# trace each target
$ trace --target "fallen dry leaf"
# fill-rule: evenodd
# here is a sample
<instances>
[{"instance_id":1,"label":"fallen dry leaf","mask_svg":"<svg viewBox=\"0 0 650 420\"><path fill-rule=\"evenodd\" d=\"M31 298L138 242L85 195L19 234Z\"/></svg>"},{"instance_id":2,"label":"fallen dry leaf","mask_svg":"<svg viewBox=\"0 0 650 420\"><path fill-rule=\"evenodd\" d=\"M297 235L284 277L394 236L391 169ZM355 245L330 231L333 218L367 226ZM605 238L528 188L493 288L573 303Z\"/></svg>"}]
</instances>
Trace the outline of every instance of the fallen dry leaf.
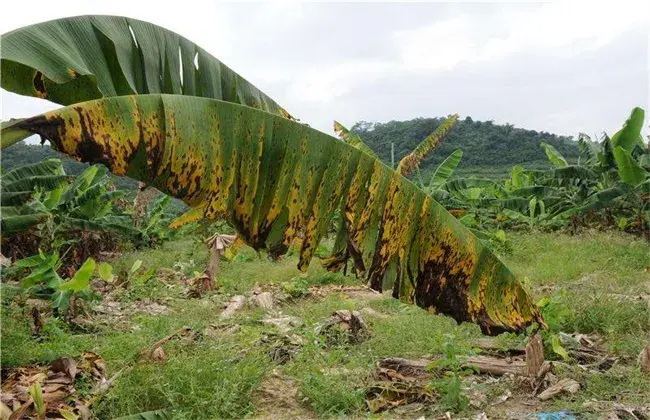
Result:
<instances>
[{"instance_id":1,"label":"fallen dry leaf","mask_svg":"<svg viewBox=\"0 0 650 420\"><path fill-rule=\"evenodd\" d=\"M219 317L223 319L231 318L235 313L237 311L243 308L246 302L246 298L242 295L236 295L231 298L225 310L221 313Z\"/></svg>"},{"instance_id":2,"label":"fallen dry leaf","mask_svg":"<svg viewBox=\"0 0 650 420\"><path fill-rule=\"evenodd\" d=\"M260 294L254 294L251 298L251 302L256 306L266 310L272 310L274 307L274 302L273 295L269 292L261 292Z\"/></svg>"},{"instance_id":3,"label":"fallen dry leaf","mask_svg":"<svg viewBox=\"0 0 650 420\"><path fill-rule=\"evenodd\" d=\"M650 344L646 344L643 348L639 356L639 363L641 368L643 372L648 373L650 373Z\"/></svg>"},{"instance_id":4,"label":"fallen dry leaf","mask_svg":"<svg viewBox=\"0 0 650 420\"><path fill-rule=\"evenodd\" d=\"M31 418L36 415L29 389L35 384L39 384L42 391L42 399L45 404L47 418L61 418L62 413L72 413L80 419L90 419L90 412L88 408L92 402L92 397L78 396L75 380L82 376L91 380L93 387L105 381L106 365L103 359L94 353L87 352L77 359L69 357L61 357L48 366L34 365L9 370L2 378L2 390L1 394L4 413L12 412L8 418L13 419Z\"/></svg>"},{"instance_id":5,"label":"fallen dry leaf","mask_svg":"<svg viewBox=\"0 0 650 420\"><path fill-rule=\"evenodd\" d=\"M338 327L347 332L348 337L348 341L352 344L360 343L370 337L370 331L367 325L363 319L360 312L356 311L342 310L336 310L321 328L319 329L327 335L330 330L334 327Z\"/></svg>"},{"instance_id":6,"label":"fallen dry leaf","mask_svg":"<svg viewBox=\"0 0 650 420\"><path fill-rule=\"evenodd\" d=\"M537 397L538 398L543 401L550 399L564 392L567 392L572 394L577 393L580 389L580 385L576 380L566 378L560 380L554 385L541 392Z\"/></svg>"},{"instance_id":7,"label":"fallen dry leaf","mask_svg":"<svg viewBox=\"0 0 650 420\"><path fill-rule=\"evenodd\" d=\"M152 353L152 357L154 361L159 362L165 362L166 360L166 356L164 351L162 347L160 346L154 349Z\"/></svg>"},{"instance_id":8,"label":"fallen dry leaf","mask_svg":"<svg viewBox=\"0 0 650 420\"><path fill-rule=\"evenodd\" d=\"M495 401L490 404L493 406L495 406L503 403L509 399L512 395L512 394L510 390L506 390L503 394L498 397Z\"/></svg>"},{"instance_id":9,"label":"fallen dry leaf","mask_svg":"<svg viewBox=\"0 0 650 420\"><path fill-rule=\"evenodd\" d=\"M65 356L54 361L51 366L51 370L55 372L59 372L66 373L70 379L74 380L77 373L77 365L76 361L72 358Z\"/></svg>"}]
</instances>

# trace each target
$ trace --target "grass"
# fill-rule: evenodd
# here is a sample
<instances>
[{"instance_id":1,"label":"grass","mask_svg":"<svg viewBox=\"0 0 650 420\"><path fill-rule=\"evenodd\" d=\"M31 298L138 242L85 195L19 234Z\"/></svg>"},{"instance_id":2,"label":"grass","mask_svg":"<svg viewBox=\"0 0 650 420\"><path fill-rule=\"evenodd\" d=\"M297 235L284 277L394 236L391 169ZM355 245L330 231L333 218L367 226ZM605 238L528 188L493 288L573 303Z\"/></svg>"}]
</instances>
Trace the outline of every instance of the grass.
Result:
<instances>
[{"instance_id":1,"label":"grass","mask_svg":"<svg viewBox=\"0 0 650 420\"><path fill-rule=\"evenodd\" d=\"M387 297L373 300L352 299L342 293L332 293L321 299L306 298L300 293L281 308L282 314L301 317L305 324L292 332L305 342L299 353L285 365L277 366L270 360L267 336L275 331L259 322L264 315L261 310L245 309L231 321L241 326L239 331L221 339L174 340L164 345L167 361L161 363L137 357L141 350L185 325L198 332L219 321L218 315L229 296L248 292L257 285L273 284L285 289L302 290L312 285L355 284L355 278L325 272L315 260L304 278L296 274L296 256L277 262L268 261L248 248L237 262L222 263L219 290L199 299L185 299L181 287L164 287L155 279L167 270L176 270L187 276L201 269L207 258L204 248L190 238L183 238L155 250L129 251L113 264L116 272L127 270L138 260L142 260L142 270L154 269L156 276L120 298L125 302L156 300L168 306L167 313L154 315L144 312L127 317L124 325L109 323L98 327L98 333L76 334L61 323L48 322L45 338L37 341L30 333L29 310L2 300L2 368L51 361L63 355L78 355L86 351L97 352L107 361L110 374L124 369L116 384L93 406L97 418L112 418L149 410L169 409L175 418L240 418L254 415L257 411L251 395L271 371L278 370L294 379L300 391L298 403L318 417L347 416L369 416L363 397L376 361L385 356L420 357L443 354L447 342L461 354L471 349L471 340L481 336L478 326L467 324L458 325L450 318L429 314L417 308ZM621 362L608 372L589 376L577 368L565 374L581 382L583 389L577 396L559 398L545 405L544 409L580 409L587 399L633 403L643 401L650 386L650 377L639 372L635 359L650 332L650 314L645 303L623 302L611 298L611 294L635 295L649 292L648 245L621 233L587 233L577 236L538 233L526 235L509 234L514 252L504 257L505 262L528 287L536 299L547 298L546 317L553 331L595 333L603 337L610 351L621 358ZM353 346L344 342L327 343L316 327L338 309L359 309L367 307L392 316L383 318L366 317L373 335L366 341ZM522 341L520 336L504 335L499 339L504 345ZM502 393L501 384L489 389L489 395ZM428 407L435 414L438 407Z\"/></svg>"},{"instance_id":2,"label":"grass","mask_svg":"<svg viewBox=\"0 0 650 420\"><path fill-rule=\"evenodd\" d=\"M646 301L623 301L612 296L621 295L634 296L650 292L650 248L643 240L619 233L586 232L575 236L551 234L511 235L516 251L505 259L506 263L520 279L524 279L532 289L533 296L539 299L547 298L553 306L543 314L553 331L596 333L607 338L607 345L614 354L631 359L638 355L645 342L638 337L648 337L650 333L650 311Z\"/></svg>"}]
</instances>

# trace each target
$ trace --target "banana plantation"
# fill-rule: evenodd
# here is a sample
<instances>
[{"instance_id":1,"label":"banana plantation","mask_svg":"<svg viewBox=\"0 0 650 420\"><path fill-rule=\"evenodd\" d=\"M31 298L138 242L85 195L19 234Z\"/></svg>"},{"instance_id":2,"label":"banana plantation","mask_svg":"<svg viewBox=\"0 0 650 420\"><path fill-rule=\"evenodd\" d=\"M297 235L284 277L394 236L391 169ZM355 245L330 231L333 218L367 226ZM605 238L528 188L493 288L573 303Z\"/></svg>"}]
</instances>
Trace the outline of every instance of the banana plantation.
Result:
<instances>
[{"instance_id":1,"label":"banana plantation","mask_svg":"<svg viewBox=\"0 0 650 420\"><path fill-rule=\"evenodd\" d=\"M56 110L1 122L2 152L35 135L59 156L3 169L0 175L2 247L2 419L413 418L612 418L641 419L650 416L650 149L641 132L647 125L644 110L637 107L621 117L621 129L595 138L578 134L578 160L564 157L552 144L540 143L548 159L546 170L514 165L506 179L457 176L464 150L455 150L425 177L420 165L454 130L460 116L451 114L404 158L384 163L359 134L334 121L334 138L299 121L300 110L289 111L198 45L176 33L145 21L115 16L79 16L48 21L3 33L0 53L3 90L59 104ZM71 159L86 164L81 173L66 173L63 163ZM118 176L138 181L138 189L117 188Z\"/></svg>"}]
</instances>

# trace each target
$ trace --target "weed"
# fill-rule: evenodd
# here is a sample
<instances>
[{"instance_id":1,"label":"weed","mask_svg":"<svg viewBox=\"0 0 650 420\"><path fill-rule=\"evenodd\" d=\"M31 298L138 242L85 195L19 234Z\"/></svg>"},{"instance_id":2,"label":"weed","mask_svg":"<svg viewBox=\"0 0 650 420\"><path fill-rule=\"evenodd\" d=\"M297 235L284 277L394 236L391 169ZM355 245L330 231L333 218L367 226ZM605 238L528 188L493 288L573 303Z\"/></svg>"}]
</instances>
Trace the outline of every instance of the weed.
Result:
<instances>
[{"instance_id":1,"label":"weed","mask_svg":"<svg viewBox=\"0 0 650 420\"><path fill-rule=\"evenodd\" d=\"M293 298L299 298L305 296L309 294L309 282L307 278L302 276L296 276L291 282L285 283L282 287L283 291Z\"/></svg>"},{"instance_id":2,"label":"weed","mask_svg":"<svg viewBox=\"0 0 650 420\"><path fill-rule=\"evenodd\" d=\"M441 394L441 401L443 410L451 410L455 412L459 412L468 409L469 399L462 389L462 383L461 378L476 371L463 366L457 356L458 349L452 340L445 342L444 349L444 357L431 364L427 369L439 374L432 380L431 385ZM447 336L448 340L454 337Z\"/></svg>"}]
</instances>

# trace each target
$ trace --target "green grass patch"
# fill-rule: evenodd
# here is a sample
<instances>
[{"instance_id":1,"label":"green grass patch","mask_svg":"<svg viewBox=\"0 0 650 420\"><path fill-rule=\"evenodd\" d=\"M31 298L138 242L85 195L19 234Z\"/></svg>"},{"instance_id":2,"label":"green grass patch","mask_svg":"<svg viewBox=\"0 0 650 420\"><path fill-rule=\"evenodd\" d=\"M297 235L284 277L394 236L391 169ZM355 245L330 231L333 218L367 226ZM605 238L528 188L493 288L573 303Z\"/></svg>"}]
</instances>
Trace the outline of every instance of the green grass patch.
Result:
<instances>
[{"instance_id":1,"label":"green grass patch","mask_svg":"<svg viewBox=\"0 0 650 420\"><path fill-rule=\"evenodd\" d=\"M155 250L131 250L112 263L116 273L129 270L138 259L142 263L137 275L118 297L125 308L148 299L168 306L167 312L160 314L138 312L119 320L98 325L95 333L81 334L60 321L48 320L43 336L35 339L30 330L30 309L11 303L13 292L3 286L2 313L2 366L9 367L52 361L61 356L78 356L86 351L96 352L108 362L109 375L124 369L121 378L95 405L94 414L99 418L111 418L150 410L167 409L177 419L212 418L241 418L253 415L259 409L252 405L251 394L274 368L293 378L300 390L301 403L319 417L368 417L364 396L377 360L384 357L440 357L449 345L460 354L471 352L471 343L482 336L477 325L462 324L388 297L368 300L353 299L341 292L315 298L308 293L310 286L359 285L357 278L326 272L315 259L304 276L298 273L296 255L275 262L245 246L236 260L222 263L217 290L199 299L187 299L182 282L165 277L166 285L158 280L173 271L184 278L204 269L208 254L205 245L193 238L180 238ZM623 403L642 402L650 381L636 366L636 357L650 331L650 313L646 303L613 299L611 294L632 295L647 293L650 282L647 244L626 234L592 232L573 236L554 233L508 233L514 251L503 259L538 300L546 299L545 315L552 331L599 334L610 353L621 358L611 371L593 375L573 368L560 374L577 379L584 387L576 396L563 396L545 405L544 409L579 409L586 399L617 400ZM218 316L230 295L248 293L257 285L273 284L293 297L279 307L282 314L301 317L305 324L293 331L305 342L299 353L279 367L269 358L269 343L261 338L276 331L260 322L266 315L262 309L245 308L227 322L239 324L239 331L219 339L200 337L196 340L172 340L163 346L168 360L162 363L139 359L140 351L184 326L200 332L210 325L221 322ZM372 333L367 340L353 346L344 340L332 341L316 333L316 327L326 321L336 309L360 310L367 306L390 317L363 316ZM496 340L505 348L522 344L524 337L506 333ZM483 390L493 399L505 391L496 384ZM143 280L148 270L152 275Z\"/></svg>"}]
</instances>

